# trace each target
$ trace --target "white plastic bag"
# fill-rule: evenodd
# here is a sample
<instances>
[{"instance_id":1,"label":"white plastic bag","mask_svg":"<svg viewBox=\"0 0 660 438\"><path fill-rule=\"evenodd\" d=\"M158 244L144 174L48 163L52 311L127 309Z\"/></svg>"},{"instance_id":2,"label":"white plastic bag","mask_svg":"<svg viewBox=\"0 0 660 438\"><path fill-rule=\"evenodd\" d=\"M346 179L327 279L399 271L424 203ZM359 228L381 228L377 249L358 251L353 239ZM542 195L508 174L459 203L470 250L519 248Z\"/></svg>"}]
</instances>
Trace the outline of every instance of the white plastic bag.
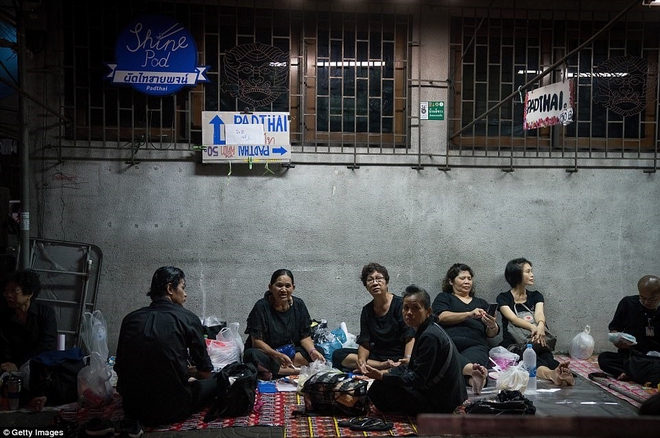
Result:
<instances>
[{"instance_id":1,"label":"white plastic bag","mask_svg":"<svg viewBox=\"0 0 660 438\"><path fill-rule=\"evenodd\" d=\"M234 362L242 362L242 358L244 347L242 340L238 331L239 323L235 322L230 324L219 332L215 340L209 339L206 340L207 350L212 362L215 372Z\"/></svg>"},{"instance_id":2,"label":"white plastic bag","mask_svg":"<svg viewBox=\"0 0 660 438\"><path fill-rule=\"evenodd\" d=\"M105 362L108 358L109 351L107 341L107 327L105 319L100 310L96 310L92 313L88 312L84 312L80 336L86 348L86 352L89 356L92 352L97 352Z\"/></svg>"},{"instance_id":3,"label":"white plastic bag","mask_svg":"<svg viewBox=\"0 0 660 438\"><path fill-rule=\"evenodd\" d=\"M593 338L590 334L590 326L586 325L584 331L578 334L572 339L569 350L569 354L572 358L577 359L584 360L589 358L593 353L595 342Z\"/></svg>"},{"instance_id":4,"label":"white plastic bag","mask_svg":"<svg viewBox=\"0 0 660 438\"><path fill-rule=\"evenodd\" d=\"M83 315L83 321L81 331L81 338L89 355L89 364L80 370L77 377L77 384L78 394L82 401L83 405L96 407L104 405L111 401L115 391L111 383L112 372L107 362L109 351L107 341L107 328L105 319L100 311L96 309L93 313L87 312Z\"/></svg>"},{"instance_id":5,"label":"white plastic bag","mask_svg":"<svg viewBox=\"0 0 660 438\"><path fill-rule=\"evenodd\" d=\"M94 407L99 407L108 404L112 399L115 392L111 382L112 373L107 363L98 352L93 351L90 356L90 363L79 371L77 379L78 394L83 406Z\"/></svg>"},{"instance_id":6,"label":"white plastic bag","mask_svg":"<svg viewBox=\"0 0 660 438\"><path fill-rule=\"evenodd\" d=\"M492 361L499 367L499 372L505 370L515 363L517 363L520 358L518 354L512 352L501 346L497 346L492 348L489 352L489 356Z\"/></svg>"},{"instance_id":7,"label":"white plastic bag","mask_svg":"<svg viewBox=\"0 0 660 438\"><path fill-rule=\"evenodd\" d=\"M349 333L347 326L345 322L342 322L340 325L341 329L345 332L346 341L342 343L342 347L345 348L358 348L359 346L356 342L356 335Z\"/></svg>"},{"instance_id":8,"label":"white plastic bag","mask_svg":"<svg viewBox=\"0 0 660 438\"><path fill-rule=\"evenodd\" d=\"M320 360L316 360L307 365L301 367L297 381L297 391L302 394L302 389L305 382L308 378L317 373L323 371L335 371L340 374L342 372L338 369L333 369L329 361L323 362Z\"/></svg>"},{"instance_id":9,"label":"white plastic bag","mask_svg":"<svg viewBox=\"0 0 660 438\"><path fill-rule=\"evenodd\" d=\"M495 387L499 390L516 390L524 392L527 386L529 379L529 373L524 369L522 364L510 366L505 370L500 373Z\"/></svg>"}]
</instances>

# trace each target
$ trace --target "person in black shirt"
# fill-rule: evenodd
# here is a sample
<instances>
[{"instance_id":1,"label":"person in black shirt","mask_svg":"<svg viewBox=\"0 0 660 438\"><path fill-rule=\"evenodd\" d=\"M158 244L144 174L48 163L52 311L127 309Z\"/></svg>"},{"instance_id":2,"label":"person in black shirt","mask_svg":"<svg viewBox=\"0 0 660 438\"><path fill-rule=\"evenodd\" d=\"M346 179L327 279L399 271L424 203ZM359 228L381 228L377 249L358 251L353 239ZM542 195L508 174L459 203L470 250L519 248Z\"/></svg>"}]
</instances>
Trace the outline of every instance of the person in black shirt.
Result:
<instances>
[{"instance_id":1,"label":"person in black shirt","mask_svg":"<svg viewBox=\"0 0 660 438\"><path fill-rule=\"evenodd\" d=\"M212 378L213 365L208 354L200 320L195 314L183 307L186 298L184 273L179 268L168 266L160 268L154 273L149 294L152 301L150 305L130 313L122 320L114 369L118 374L117 390L121 394L123 407L126 417L153 426L181 421L211 401L216 392L216 379ZM189 383L190 374L194 374L195 380Z\"/></svg>"},{"instance_id":2,"label":"person in black shirt","mask_svg":"<svg viewBox=\"0 0 660 438\"><path fill-rule=\"evenodd\" d=\"M35 301L41 290L41 285L38 272L28 269L14 274L4 289L5 304L0 311L0 375L4 372L16 372L28 361L42 352L56 350L57 328L56 314L52 308L42 303ZM32 398L27 405L36 410L41 410L47 401L45 397L32 397L24 387L24 396Z\"/></svg>"},{"instance_id":3,"label":"person in black shirt","mask_svg":"<svg viewBox=\"0 0 660 438\"><path fill-rule=\"evenodd\" d=\"M471 387L474 394L480 394L487 381L487 367L489 360L489 338L495 337L500 331L495 317L487 313L488 304L486 300L475 296L473 284L474 271L467 265L462 263L455 263L449 269L442 283L442 291L435 299L432 305L433 311L438 317L438 322L452 339L459 353L466 382Z\"/></svg>"},{"instance_id":4,"label":"person in black shirt","mask_svg":"<svg viewBox=\"0 0 660 438\"><path fill-rule=\"evenodd\" d=\"M364 375L375 379L368 392L369 397L375 406L383 412L402 412L409 415L416 415L420 413L451 413L467 399L467 393L459 356L453 343L445 331L435 322L429 295L425 290L414 285L409 285L403 296L403 314L405 323L416 330L414 345L409 363L384 370L377 369L367 364L361 365L361 370Z\"/></svg>"},{"instance_id":5,"label":"person in black shirt","mask_svg":"<svg viewBox=\"0 0 660 438\"><path fill-rule=\"evenodd\" d=\"M41 290L41 286L38 274L33 270L29 269L24 271L17 272L10 280L3 293L6 304L0 312L0 371L17 371L26 362L40 353L56 349L57 325L55 313L51 307L35 301Z\"/></svg>"},{"instance_id":6,"label":"person in black shirt","mask_svg":"<svg viewBox=\"0 0 660 438\"><path fill-rule=\"evenodd\" d=\"M292 295L295 288L294 277L289 269L279 269L272 274L268 289L264 296L256 302L248 317L245 333L249 336L245 344L244 363L253 363L259 372L259 378L263 380L269 380L275 377L299 373L298 367L306 365L315 360L325 361L323 354L315 346L311 336L311 319L303 300Z\"/></svg>"},{"instance_id":7,"label":"person in black shirt","mask_svg":"<svg viewBox=\"0 0 660 438\"><path fill-rule=\"evenodd\" d=\"M356 340L359 348L342 348L334 351L332 357L333 367L355 372L364 362L378 369L387 369L402 363L408 363L413 347L414 330L406 325L403 319L402 309L403 301L401 297L393 294L389 291L389 274L385 267L377 263L369 263L362 268L361 281L373 299L362 308L360 319L360 332Z\"/></svg>"},{"instance_id":8,"label":"person in black shirt","mask_svg":"<svg viewBox=\"0 0 660 438\"><path fill-rule=\"evenodd\" d=\"M638 295L633 295L622 298L618 305L613 318L608 327L611 333L620 332L630 334L636 338L636 346L619 339L613 345L618 348L618 352L603 352L599 354L598 361L600 368L605 372L611 374L620 380L629 380L634 379L628 367L630 351L634 350L644 355L651 351L660 352L660 277L653 275L645 275L638 280ZM643 384L647 382L636 382Z\"/></svg>"}]
</instances>

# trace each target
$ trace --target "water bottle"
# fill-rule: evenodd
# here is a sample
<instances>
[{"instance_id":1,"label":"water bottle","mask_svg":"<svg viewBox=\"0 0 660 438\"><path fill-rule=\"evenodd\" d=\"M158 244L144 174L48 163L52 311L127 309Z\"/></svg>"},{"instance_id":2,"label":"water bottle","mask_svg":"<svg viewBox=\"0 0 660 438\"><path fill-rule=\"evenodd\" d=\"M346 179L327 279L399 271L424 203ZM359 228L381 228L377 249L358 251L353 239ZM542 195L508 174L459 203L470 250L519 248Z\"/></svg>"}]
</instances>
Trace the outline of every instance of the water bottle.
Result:
<instances>
[{"instance_id":1,"label":"water bottle","mask_svg":"<svg viewBox=\"0 0 660 438\"><path fill-rule=\"evenodd\" d=\"M537 360L536 354L533 348L532 344L527 344L527 347L523 353L523 366L529 374L529 380L525 391L525 395L532 395L536 394L537 390L536 373L537 368L536 364Z\"/></svg>"}]
</instances>

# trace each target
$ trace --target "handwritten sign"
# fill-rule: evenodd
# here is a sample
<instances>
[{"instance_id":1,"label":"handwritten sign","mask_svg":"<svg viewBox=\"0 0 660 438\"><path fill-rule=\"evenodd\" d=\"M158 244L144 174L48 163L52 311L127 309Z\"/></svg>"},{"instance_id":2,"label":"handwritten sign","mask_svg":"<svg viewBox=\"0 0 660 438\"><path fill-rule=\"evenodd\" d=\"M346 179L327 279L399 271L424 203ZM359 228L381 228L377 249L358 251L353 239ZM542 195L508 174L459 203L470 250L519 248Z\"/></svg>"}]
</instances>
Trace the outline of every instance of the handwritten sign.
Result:
<instances>
[{"instance_id":1,"label":"handwritten sign","mask_svg":"<svg viewBox=\"0 0 660 438\"><path fill-rule=\"evenodd\" d=\"M209 82L204 73L208 67L197 67L197 49L191 33L172 18L158 15L148 15L131 23L119 34L115 47L116 63L107 63L111 71L106 77L114 84L129 85L138 91L151 95L172 95L185 86L194 86L198 82Z\"/></svg>"},{"instance_id":2,"label":"handwritten sign","mask_svg":"<svg viewBox=\"0 0 660 438\"><path fill-rule=\"evenodd\" d=\"M572 122L574 99L573 95L574 83L573 79L553 84L530 91L526 94L524 110L524 130L529 130L561 124L565 125Z\"/></svg>"},{"instance_id":3,"label":"handwritten sign","mask_svg":"<svg viewBox=\"0 0 660 438\"><path fill-rule=\"evenodd\" d=\"M227 144L258 145L264 144L264 127L260 124L226 124L225 126L226 140Z\"/></svg>"}]
</instances>

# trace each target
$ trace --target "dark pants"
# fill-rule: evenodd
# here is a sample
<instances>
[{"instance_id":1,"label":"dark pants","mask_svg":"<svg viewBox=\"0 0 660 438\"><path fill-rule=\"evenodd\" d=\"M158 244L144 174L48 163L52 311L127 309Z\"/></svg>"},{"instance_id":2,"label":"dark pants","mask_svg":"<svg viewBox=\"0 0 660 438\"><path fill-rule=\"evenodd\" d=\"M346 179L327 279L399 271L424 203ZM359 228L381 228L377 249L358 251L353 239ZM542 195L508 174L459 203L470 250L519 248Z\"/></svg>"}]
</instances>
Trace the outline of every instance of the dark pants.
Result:
<instances>
[{"instance_id":1,"label":"dark pants","mask_svg":"<svg viewBox=\"0 0 660 438\"><path fill-rule=\"evenodd\" d=\"M428 399L418 391L398 385L388 384L381 380L375 380L371 385L368 393L368 397L377 408L383 412L398 412L410 415L416 415L422 412L430 412L430 408ZM452 412L453 408L447 412Z\"/></svg>"},{"instance_id":2,"label":"dark pants","mask_svg":"<svg viewBox=\"0 0 660 438\"><path fill-rule=\"evenodd\" d=\"M628 368L627 370L628 355L627 353L611 352L603 352L598 355L598 363L601 370L617 378L623 373L630 375Z\"/></svg>"}]
</instances>

